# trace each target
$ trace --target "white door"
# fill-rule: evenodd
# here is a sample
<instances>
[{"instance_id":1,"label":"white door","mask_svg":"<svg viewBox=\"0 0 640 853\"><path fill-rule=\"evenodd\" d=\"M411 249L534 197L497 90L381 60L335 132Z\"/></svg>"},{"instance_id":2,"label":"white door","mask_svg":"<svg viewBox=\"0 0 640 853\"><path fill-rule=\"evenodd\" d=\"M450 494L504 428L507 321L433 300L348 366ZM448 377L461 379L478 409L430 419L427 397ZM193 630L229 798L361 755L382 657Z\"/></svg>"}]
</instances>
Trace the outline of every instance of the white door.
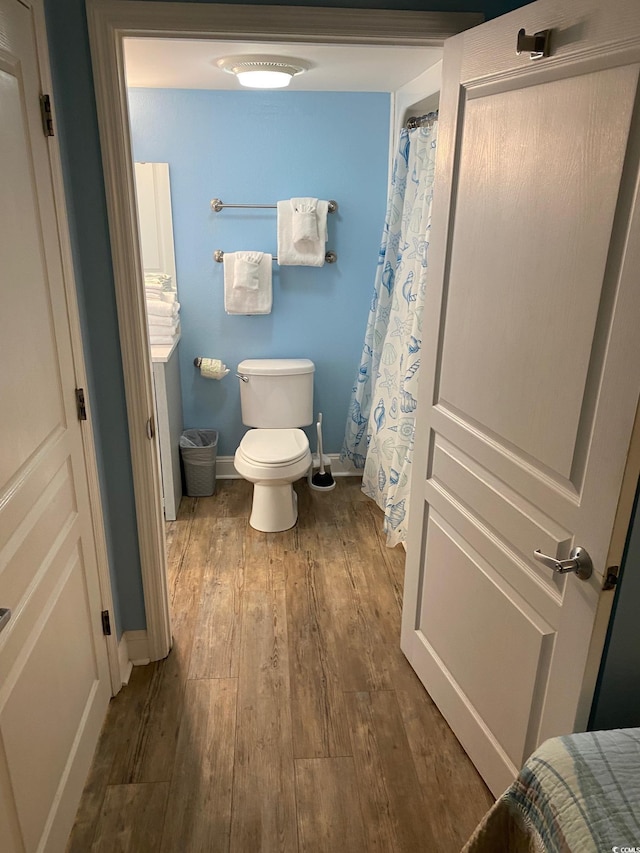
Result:
<instances>
[{"instance_id":1,"label":"white door","mask_svg":"<svg viewBox=\"0 0 640 853\"><path fill-rule=\"evenodd\" d=\"M428 291L423 330L423 361L412 490L402 646L411 663L495 795L505 789L531 751L544 739L585 726L594 680L586 674L590 644L600 654L603 630L593 633L597 609L613 595L601 590L640 389L640 211L637 204L640 116L637 108L640 61L640 8L636 0L543 0L449 40L445 49ZM534 559L534 550L565 560L574 545L588 550L595 569L589 580L555 572ZM515 52L519 28L530 34L551 28L551 56L535 60Z\"/></svg>"},{"instance_id":2,"label":"white door","mask_svg":"<svg viewBox=\"0 0 640 853\"><path fill-rule=\"evenodd\" d=\"M13 614L0 634L0 847L4 853L63 851L110 696L105 643L101 630L99 592L80 425L76 413L74 368L48 150L40 112L40 83L36 36L42 39L42 8L15 0L0 0L0 362L0 605Z\"/></svg>"}]
</instances>

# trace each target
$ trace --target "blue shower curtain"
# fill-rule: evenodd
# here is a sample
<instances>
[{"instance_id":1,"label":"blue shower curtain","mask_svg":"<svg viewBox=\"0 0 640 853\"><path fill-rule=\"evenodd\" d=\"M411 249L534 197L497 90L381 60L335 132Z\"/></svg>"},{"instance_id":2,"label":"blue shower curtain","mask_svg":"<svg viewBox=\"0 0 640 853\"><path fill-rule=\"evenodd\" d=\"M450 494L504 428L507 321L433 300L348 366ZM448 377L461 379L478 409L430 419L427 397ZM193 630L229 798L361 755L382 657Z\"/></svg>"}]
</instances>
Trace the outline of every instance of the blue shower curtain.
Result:
<instances>
[{"instance_id":1,"label":"blue shower curtain","mask_svg":"<svg viewBox=\"0 0 640 853\"><path fill-rule=\"evenodd\" d=\"M437 114L431 114L419 127L401 132L393 170L386 217L361 361L352 394L341 458L350 460L356 468L364 469L362 489L385 511L384 528L387 534L387 545L392 546L405 540L417 397L417 383L422 342L422 314L425 292L437 133Z\"/></svg>"}]
</instances>

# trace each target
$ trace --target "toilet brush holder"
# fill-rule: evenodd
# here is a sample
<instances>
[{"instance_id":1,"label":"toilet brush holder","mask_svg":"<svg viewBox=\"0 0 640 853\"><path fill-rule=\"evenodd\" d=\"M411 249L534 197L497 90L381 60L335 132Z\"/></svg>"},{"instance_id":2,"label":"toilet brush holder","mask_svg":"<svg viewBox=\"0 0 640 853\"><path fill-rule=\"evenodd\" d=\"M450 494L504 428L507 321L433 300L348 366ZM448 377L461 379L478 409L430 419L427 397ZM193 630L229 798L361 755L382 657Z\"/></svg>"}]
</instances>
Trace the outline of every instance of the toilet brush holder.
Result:
<instances>
[{"instance_id":1,"label":"toilet brush holder","mask_svg":"<svg viewBox=\"0 0 640 853\"><path fill-rule=\"evenodd\" d=\"M313 457L313 461L309 473L308 482L311 489L323 491L329 491L335 488L335 481L331 473L328 458L323 452L322 425L322 413L319 413L316 425L317 439L317 454ZM317 464L319 470L314 472L314 467Z\"/></svg>"},{"instance_id":2,"label":"toilet brush holder","mask_svg":"<svg viewBox=\"0 0 640 853\"><path fill-rule=\"evenodd\" d=\"M328 455L323 455L323 463L324 473L320 480L320 459L317 454L312 456L312 464L309 470L307 478L308 484L311 489L322 491L331 491L336 487L336 483L331 473L330 462Z\"/></svg>"}]
</instances>

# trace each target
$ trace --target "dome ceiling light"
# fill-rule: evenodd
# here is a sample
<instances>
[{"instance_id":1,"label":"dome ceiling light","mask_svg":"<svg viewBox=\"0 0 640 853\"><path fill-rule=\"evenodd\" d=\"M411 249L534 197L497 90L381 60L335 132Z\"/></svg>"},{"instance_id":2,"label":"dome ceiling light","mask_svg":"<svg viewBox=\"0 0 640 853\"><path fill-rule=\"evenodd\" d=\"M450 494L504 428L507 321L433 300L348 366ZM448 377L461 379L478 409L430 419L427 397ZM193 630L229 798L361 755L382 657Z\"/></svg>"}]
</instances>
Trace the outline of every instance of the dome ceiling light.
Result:
<instances>
[{"instance_id":1,"label":"dome ceiling light","mask_svg":"<svg viewBox=\"0 0 640 853\"><path fill-rule=\"evenodd\" d=\"M279 56L257 55L239 55L218 59L216 65L226 72L235 75L242 86L249 88L268 89L284 88L288 86L292 78L311 68L311 63L295 58Z\"/></svg>"}]
</instances>

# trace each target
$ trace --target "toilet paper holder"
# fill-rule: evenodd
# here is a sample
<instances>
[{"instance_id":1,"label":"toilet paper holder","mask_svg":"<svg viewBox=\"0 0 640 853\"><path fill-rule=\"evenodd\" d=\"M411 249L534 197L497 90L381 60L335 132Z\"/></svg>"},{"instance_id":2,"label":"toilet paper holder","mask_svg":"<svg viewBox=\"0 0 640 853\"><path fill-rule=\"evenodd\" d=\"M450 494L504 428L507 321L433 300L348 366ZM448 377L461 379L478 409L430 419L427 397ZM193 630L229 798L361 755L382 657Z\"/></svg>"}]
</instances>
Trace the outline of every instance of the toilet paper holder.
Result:
<instances>
[{"instance_id":1,"label":"toilet paper holder","mask_svg":"<svg viewBox=\"0 0 640 853\"><path fill-rule=\"evenodd\" d=\"M220 380L224 378L230 371L220 359L213 359L199 356L193 359L193 364L201 373L204 378Z\"/></svg>"}]
</instances>

